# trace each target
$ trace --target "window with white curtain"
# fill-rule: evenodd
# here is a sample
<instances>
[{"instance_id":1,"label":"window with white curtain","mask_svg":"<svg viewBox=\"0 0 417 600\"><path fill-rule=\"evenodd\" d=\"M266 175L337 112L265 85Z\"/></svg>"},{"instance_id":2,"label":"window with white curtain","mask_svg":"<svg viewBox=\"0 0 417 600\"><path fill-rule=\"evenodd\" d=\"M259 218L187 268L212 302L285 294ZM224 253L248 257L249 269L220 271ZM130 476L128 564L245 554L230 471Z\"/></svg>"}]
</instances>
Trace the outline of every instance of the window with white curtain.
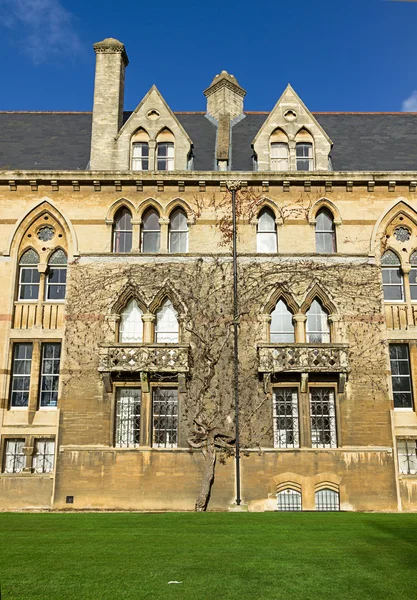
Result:
<instances>
[{"instance_id":1,"label":"window with white curtain","mask_svg":"<svg viewBox=\"0 0 417 600\"><path fill-rule=\"evenodd\" d=\"M416 439L397 439L397 450L399 467L399 471L401 474L412 475L417 475L417 443Z\"/></svg>"},{"instance_id":2,"label":"window with white curtain","mask_svg":"<svg viewBox=\"0 0 417 600\"><path fill-rule=\"evenodd\" d=\"M270 335L270 343L286 343L284 342L294 343L294 327L292 319L293 315L284 301L280 298L271 314Z\"/></svg>"},{"instance_id":3,"label":"window with white curtain","mask_svg":"<svg viewBox=\"0 0 417 600\"><path fill-rule=\"evenodd\" d=\"M132 388L124 387L122 388L117 388L116 405L116 417L115 440L115 447L134 447L139 446L140 442L141 408L141 388Z\"/></svg>"},{"instance_id":4,"label":"window with white curtain","mask_svg":"<svg viewBox=\"0 0 417 600\"><path fill-rule=\"evenodd\" d=\"M132 144L132 170L137 171L147 171L149 168L149 146L147 142L137 142Z\"/></svg>"},{"instance_id":5,"label":"window with white curtain","mask_svg":"<svg viewBox=\"0 0 417 600\"><path fill-rule=\"evenodd\" d=\"M330 330L327 311L323 307L317 299L314 299L307 313L307 343L330 343Z\"/></svg>"},{"instance_id":6,"label":"window with white curtain","mask_svg":"<svg viewBox=\"0 0 417 600\"><path fill-rule=\"evenodd\" d=\"M177 313L170 300L166 299L156 314L155 341L158 343L178 343L179 337L179 328L177 316Z\"/></svg>"},{"instance_id":7,"label":"window with white curtain","mask_svg":"<svg viewBox=\"0 0 417 600\"><path fill-rule=\"evenodd\" d=\"M131 299L127 304L123 310L120 317L119 334L119 343L141 343L143 340L143 330L142 311L135 300Z\"/></svg>"},{"instance_id":8,"label":"window with white curtain","mask_svg":"<svg viewBox=\"0 0 417 600\"><path fill-rule=\"evenodd\" d=\"M5 449L4 472L7 473L18 473L22 472L25 466L25 457L23 449L24 449L25 441L24 439L6 439Z\"/></svg>"},{"instance_id":9,"label":"window with white curtain","mask_svg":"<svg viewBox=\"0 0 417 600\"><path fill-rule=\"evenodd\" d=\"M55 449L55 441L50 439L38 439L36 441L35 452L33 460L33 467L36 473L52 473L54 469Z\"/></svg>"},{"instance_id":10,"label":"window with white curtain","mask_svg":"<svg viewBox=\"0 0 417 600\"><path fill-rule=\"evenodd\" d=\"M30 248L21 256L19 264L19 286L18 299L29 301L37 300L39 295L40 275L38 268L39 261L40 261L38 253L34 250Z\"/></svg>"},{"instance_id":11,"label":"window with white curtain","mask_svg":"<svg viewBox=\"0 0 417 600\"><path fill-rule=\"evenodd\" d=\"M277 252L277 236L275 218L274 213L268 208L264 208L260 213L258 217L257 230L257 252L262 253L273 253Z\"/></svg>"},{"instance_id":12,"label":"window with white curtain","mask_svg":"<svg viewBox=\"0 0 417 600\"><path fill-rule=\"evenodd\" d=\"M272 142L270 150L270 165L271 171L289 171L289 155L288 144L284 142Z\"/></svg>"},{"instance_id":13,"label":"window with white curtain","mask_svg":"<svg viewBox=\"0 0 417 600\"><path fill-rule=\"evenodd\" d=\"M169 253L186 253L188 250L188 226L186 214L184 212L181 208L177 208L170 214L169 231Z\"/></svg>"},{"instance_id":14,"label":"window with white curtain","mask_svg":"<svg viewBox=\"0 0 417 600\"><path fill-rule=\"evenodd\" d=\"M160 249L160 231L159 214L155 209L151 208L145 212L143 217L142 232L142 252L147 253L157 253Z\"/></svg>"}]
</instances>

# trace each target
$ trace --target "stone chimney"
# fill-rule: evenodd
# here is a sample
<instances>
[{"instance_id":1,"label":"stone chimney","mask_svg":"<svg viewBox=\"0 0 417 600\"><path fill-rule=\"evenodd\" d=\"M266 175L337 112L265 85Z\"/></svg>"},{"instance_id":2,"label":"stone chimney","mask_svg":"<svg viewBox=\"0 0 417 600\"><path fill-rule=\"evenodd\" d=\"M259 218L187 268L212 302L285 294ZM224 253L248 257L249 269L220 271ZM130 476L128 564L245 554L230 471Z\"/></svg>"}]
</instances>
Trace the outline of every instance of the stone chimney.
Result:
<instances>
[{"instance_id":1,"label":"stone chimney","mask_svg":"<svg viewBox=\"0 0 417 600\"><path fill-rule=\"evenodd\" d=\"M123 43L110 37L93 45L96 56L96 63L92 128L90 163L90 170L111 170L113 166L113 154L114 140L121 127L123 118L125 68L128 64L128 58Z\"/></svg>"},{"instance_id":2,"label":"stone chimney","mask_svg":"<svg viewBox=\"0 0 417 600\"><path fill-rule=\"evenodd\" d=\"M218 120L220 115L229 114L231 120L243 114L243 102L246 92L238 83L235 77L223 70L220 74L216 75L211 84L204 92L207 99L207 113Z\"/></svg>"}]
</instances>

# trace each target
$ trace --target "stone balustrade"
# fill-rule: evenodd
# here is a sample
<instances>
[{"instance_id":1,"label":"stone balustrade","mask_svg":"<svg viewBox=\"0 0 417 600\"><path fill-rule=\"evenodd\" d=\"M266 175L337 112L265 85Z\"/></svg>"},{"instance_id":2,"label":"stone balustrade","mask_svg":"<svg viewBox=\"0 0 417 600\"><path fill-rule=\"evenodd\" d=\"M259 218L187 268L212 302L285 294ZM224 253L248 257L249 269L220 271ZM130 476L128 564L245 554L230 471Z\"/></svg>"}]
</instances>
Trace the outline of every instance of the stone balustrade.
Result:
<instances>
[{"instance_id":1,"label":"stone balustrade","mask_svg":"<svg viewBox=\"0 0 417 600\"><path fill-rule=\"evenodd\" d=\"M102 346L100 350L100 356L99 371L105 373L125 372L123 373L144 371L151 372L162 372L183 373L188 372L189 368L188 359L189 346L182 346L175 344L116 344L109 346Z\"/></svg>"},{"instance_id":2,"label":"stone balustrade","mask_svg":"<svg viewBox=\"0 0 417 600\"><path fill-rule=\"evenodd\" d=\"M281 344L266 344L258 346L258 371L266 373L289 372L287 371L308 373L317 372L348 372L348 344L331 344L327 343L319 344L295 344L283 343Z\"/></svg>"}]
</instances>

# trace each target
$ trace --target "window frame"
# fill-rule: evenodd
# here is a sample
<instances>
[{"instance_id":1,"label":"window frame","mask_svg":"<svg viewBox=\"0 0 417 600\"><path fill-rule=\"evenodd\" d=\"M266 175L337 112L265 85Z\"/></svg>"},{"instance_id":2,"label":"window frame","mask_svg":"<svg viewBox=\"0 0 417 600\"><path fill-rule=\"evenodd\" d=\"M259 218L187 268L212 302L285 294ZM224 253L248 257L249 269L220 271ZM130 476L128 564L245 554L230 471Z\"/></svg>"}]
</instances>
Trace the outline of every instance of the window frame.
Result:
<instances>
[{"instance_id":1,"label":"window frame","mask_svg":"<svg viewBox=\"0 0 417 600\"><path fill-rule=\"evenodd\" d=\"M39 370L38 406L40 410L57 410L58 406L59 394L60 372L62 353L62 343L50 341L49 340L41 343L40 361ZM43 392L51 393L56 393L56 405L52 404L42 405L42 396ZM44 372L44 362L51 361L55 367L58 362L58 373L50 373ZM57 359L54 350L53 357L45 357L45 351L48 346L52 346L55 348L59 348L59 355ZM54 382L56 382L56 390L51 390L43 389L44 383L49 377Z\"/></svg>"},{"instance_id":2,"label":"window frame","mask_svg":"<svg viewBox=\"0 0 417 600\"><path fill-rule=\"evenodd\" d=\"M321 207L317 212L315 218L315 237L316 253L321 254L337 254L337 248L336 229L334 220L334 216L331 210L326 207ZM318 220L321 215L325 215L330 218L331 224L331 229L318 229ZM331 244L332 249L330 252L326 250L318 250L318 236L323 236L321 237L325 240L331 239Z\"/></svg>"},{"instance_id":3,"label":"window frame","mask_svg":"<svg viewBox=\"0 0 417 600\"><path fill-rule=\"evenodd\" d=\"M54 473L55 469L56 455L56 445L55 438L49 437L40 437L35 439L34 450L32 461L32 469L33 473L38 474L50 474ZM53 453L39 453L38 450L40 444L45 444L45 448L49 444L53 445ZM38 457L43 457L42 464L41 468L36 466ZM51 468L47 467L47 457L51 457L52 455Z\"/></svg>"},{"instance_id":4,"label":"window frame","mask_svg":"<svg viewBox=\"0 0 417 600\"><path fill-rule=\"evenodd\" d=\"M131 159L131 170L135 172L149 171L150 154L149 153L149 142L141 141L136 142L132 142ZM140 146L141 152L140 156L135 156L135 149L139 148ZM140 162L141 164L141 168L135 168L135 161ZM145 146L147 150L147 154L144 156L142 151ZM144 162L148 164L145 169L143 166Z\"/></svg>"},{"instance_id":5,"label":"window frame","mask_svg":"<svg viewBox=\"0 0 417 600\"><path fill-rule=\"evenodd\" d=\"M143 427L143 418L145 411L144 412L143 391L142 386L136 382L132 382L128 385L124 384L115 385L114 402L113 435L113 447L120 449L131 449L138 448L142 445ZM139 399L133 402L133 415L130 414L130 407L128 407L128 417L123 420L126 422L132 421L132 429L124 433L127 437L127 443L122 445L121 439L124 431L120 431L118 427L118 417L122 414L118 412L119 404L119 395L126 390L135 390L139 392ZM135 421L137 421L137 425L135 428ZM131 398L134 398L133 393ZM146 422L144 427L147 427Z\"/></svg>"},{"instance_id":6,"label":"window frame","mask_svg":"<svg viewBox=\"0 0 417 600\"><path fill-rule=\"evenodd\" d=\"M27 467L27 457L24 453L24 449L26 445L26 437L8 436L4 438L2 453L2 468L1 473L8 475L21 475ZM13 464L13 470L7 470L7 458L9 455L22 458L20 470L15 470L15 464ZM21 453L9 454L7 450L8 450L8 445L16 442L22 443L21 449Z\"/></svg>"},{"instance_id":7,"label":"window frame","mask_svg":"<svg viewBox=\"0 0 417 600\"><path fill-rule=\"evenodd\" d=\"M270 144L270 171L277 172L288 172L290 169L290 158L289 147L288 142L284 142L280 141L276 142L271 141ZM274 150L278 150L282 148L286 150L286 157L273 156ZM284 164L286 162L286 168L277 168ZM276 153L279 154L279 152Z\"/></svg>"},{"instance_id":8,"label":"window frame","mask_svg":"<svg viewBox=\"0 0 417 600\"><path fill-rule=\"evenodd\" d=\"M257 217L256 230L256 252L259 254L274 254L278 253L278 234L277 230L276 217L274 211L268 206L263 206L259 212ZM260 222L264 214L272 217L273 229L260 230ZM274 243L274 249L270 249L266 250L261 249L262 245L261 241L265 239L269 241L268 242L273 239Z\"/></svg>"},{"instance_id":9,"label":"window frame","mask_svg":"<svg viewBox=\"0 0 417 600\"><path fill-rule=\"evenodd\" d=\"M189 231L187 215L185 211L182 207L175 207L170 213L169 217L168 232L168 253L175 254L188 253ZM172 240L173 234L177 234L185 237L185 250L173 250L172 245L173 247ZM172 220L176 213L181 213L185 219L186 229L172 229ZM180 240L183 238L180 236Z\"/></svg>"},{"instance_id":10,"label":"window frame","mask_svg":"<svg viewBox=\"0 0 417 600\"><path fill-rule=\"evenodd\" d=\"M39 301L41 277L38 267L40 260L38 252L31 247L29 247L23 251L20 257L18 267L18 287L17 300L20 302L29 303L33 302L34 303ZM22 260L25 254L29 252L31 249L38 257L38 263L23 263L22 265ZM36 295L32 298L22 298L22 290L28 287L36 287ZM35 274L35 281L31 281L30 283L22 281L23 277L22 276L24 272L31 272L32 276Z\"/></svg>"},{"instance_id":11,"label":"window frame","mask_svg":"<svg viewBox=\"0 0 417 600\"><path fill-rule=\"evenodd\" d=\"M141 237L141 252L147 254L157 254L161 252L161 225L160 221L161 219L159 211L153 206L149 206L142 214ZM158 233L158 240L157 249L153 250L149 250L144 248L147 235ZM145 229L145 223L147 216L154 212L158 218L158 229Z\"/></svg>"},{"instance_id":12,"label":"window frame","mask_svg":"<svg viewBox=\"0 0 417 600\"><path fill-rule=\"evenodd\" d=\"M315 170L314 159L314 149L313 142L306 142L302 141L300 142L296 142L295 152L296 166L296 172L311 172ZM311 150L311 155L305 156L297 156L297 148L300 148L301 146L308 147L309 150ZM309 161L309 169L299 169L299 164L303 161Z\"/></svg>"},{"instance_id":13,"label":"window frame","mask_svg":"<svg viewBox=\"0 0 417 600\"><path fill-rule=\"evenodd\" d=\"M68 263L64 264L50 264L50 261L57 251L60 250L64 253L67 259L67 253L61 248L56 248L51 254L48 260L48 265L46 275L44 297L44 301L50 303L54 303L65 302L66 298L67 273L68 267ZM53 283L50 282L50 270L59 271L57 272L65 271L65 282ZM64 288L63 298L48 298L49 290L55 288L60 286Z\"/></svg>"},{"instance_id":14,"label":"window frame","mask_svg":"<svg viewBox=\"0 0 417 600\"><path fill-rule=\"evenodd\" d=\"M278 344L280 343L291 344L295 343L295 328L293 320L295 314L293 313L283 297L279 297L276 302L274 309L271 311L270 316L271 320L269 324L269 344ZM286 308L289 315L291 315L291 320L292 330L273 330L273 322L274 318L273 315L277 309L281 302ZM289 340L282 339L280 340L272 340L273 336L285 336L293 338ZM285 313L277 313L277 319L278 321L280 316L285 315Z\"/></svg>"},{"instance_id":15,"label":"window frame","mask_svg":"<svg viewBox=\"0 0 417 600\"><path fill-rule=\"evenodd\" d=\"M275 450L299 449L301 446L301 425L302 421L301 408L300 387L297 383L287 383L273 384L272 389L272 409L273 431L273 446ZM292 411L291 417L284 416L282 417L276 414L276 395L278 390L294 390L290 393L296 394L296 401L294 402L294 398L291 399ZM277 429L277 423L280 418L284 419L291 418L293 421L292 435L297 439L297 443L289 444L287 441L284 446L279 443L277 433L282 432L288 433L287 429ZM294 416L294 403L296 405L296 415ZM293 426L295 421L296 427Z\"/></svg>"},{"instance_id":16,"label":"window frame","mask_svg":"<svg viewBox=\"0 0 417 600\"><path fill-rule=\"evenodd\" d=\"M156 154L155 158L156 162L156 170L166 172L175 171L175 142L169 141L162 141L156 143ZM166 154L160 156L159 151L164 145L166 148ZM160 168L159 163L165 160L165 168ZM170 149L172 151L170 154ZM172 156L169 155L172 154Z\"/></svg>"},{"instance_id":17,"label":"window frame","mask_svg":"<svg viewBox=\"0 0 417 600\"><path fill-rule=\"evenodd\" d=\"M131 210L127 206L121 205L117 210L114 215L113 219L112 236L112 253L117 254L127 254L132 251L133 243L133 231L132 218L133 218ZM130 218L130 229L126 229L118 228L118 225L125 216L127 213ZM129 245L129 244L126 244L126 240L129 240L129 235L130 233L130 250L120 250L116 249L118 245L122 246L121 241L122 239L124 248ZM117 239L119 235L121 239Z\"/></svg>"},{"instance_id":18,"label":"window frame","mask_svg":"<svg viewBox=\"0 0 417 600\"><path fill-rule=\"evenodd\" d=\"M159 450L174 450L180 447L180 395L177 383L158 385L158 383L153 383L150 388L151 394L151 442L152 448ZM155 414L155 402L154 395L158 393L158 391L163 392L168 390L175 391L176 393L176 398L173 403L176 408L176 414L170 415L164 415L160 412ZM158 430L161 432L176 431L176 441L167 445L167 441L163 442L156 442L155 437ZM175 421L176 426L176 430L172 427L161 427L157 429L155 422L161 417L170 418Z\"/></svg>"},{"instance_id":19,"label":"window frame","mask_svg":"<svg viewBox=\"0 0 417 600\"><path fill-rule=\"evenodd\" d=\"M340 437L340 429L339 416L340 412L337 399L337 389L336 384L333 384L317 382L308 386L308 414L309 428L311 447L316 450L331 450L339 447ZM326 418L328 415L313 415L312 392L319 389L324 389L329 390L333 395L333 415L329 414L328 417L333 423L333 432L331 422L329 426L329 430L331 439L329 444L322 442L313 442L313 431L316 431L320 436L320 431L322 434L326 431L324 427L320 430L313 427L313 417L318 418Z\"/></svg>"},{"instance_id":20,"label":"window frame","mask_svg":"<svg viewBox=\"0 0 417 600\"><path fill-rule=\"evenodd\" d=\"M277 499L277 512L302 512L302 492L291 487L280 490L276 495ZM291 496L293 501L296 497L297 499L295 504L291 502L288 504L284 502L284 503L280 505L279 497L285 498L287 495L288 499ZM296 505L296 508L292 507Z\"/></svg>"},{"instance_id":21,"label":"window frame","mask_svg":"<svg viewBox=\"0 0 417 600\"><path fill-rule=\"evenodd\" d=\"M404 274L402 268L401 260L397 253L392 250L391 248L387 248L381 257L381 274L383 293L383 299L384 303L395 304L403 304L406 302L405 285ZM386 290L392 288L400 288L401 294L401 299L392 299L386 298ZM382 261L383 261L384 257L388 252L394 254L398 261L398 265L384 265ZM393 271L396 271L399 276L399 282L395 283L389 282L384 282L384 273L389 273Z\"/></svg>"},{"instance_id":22,"label":"window frame","mask_svg":"<svg viewBox=\"0 0 417 600\"><path fill-rule=\"evenodd\" d=\"M161 344L180 344L180 325L178 317L178 312L175 307L170 298L166 297L155 312L154 340L154 343ZM160 320L158 316L162 311L164 307L168 302L171 306L175 315L177 327L177 331L172 330L168 330L160 331L158 328L158 324ZM160 336L174 336L176 333L176 340L170 340L162 341L157 338Z\"/></svg>"},{"instance_id":23,"label":"window frame","mask_svg":"<svg viewBox=\"0 0 417 600\"><path fill-rule=\"evenodd\" d=\"M396 437L398 472L400 476L408 476L417 477L417 438L406 438ZM401 466L400 460L400 456L406 456L407 467L407 471L404 471ZM410 458L414 453L414 464L415 468L413 469L410 468L411 463ZM408 445L412 443L414 452L409 452ZM404 444L406 453L400 451L400 445Z\"/></svg>"},{"instance_id":24,"label":"window frame","mask_svg":"<svg viewBox=\"0 0 417 600\"><path fill-rule=\"evenodd\" d=\"M33 342L23 341L14 341L12 345L11 360L11 369L9 399L9 410L28 410L30 398L31 379L33 364L33 354L34 346ZM14 393L27 393L27 403L23 405L16 405L13 403ZM22 361L24 364L29 362L29 373L21 373L15 372L16 366L16 361ZM26 352L24 358L16 359L17 349L23 346L30 347L30 358L28 360ZM14 389L15 383L24 378L28 379L28 384L27 388L21 389L18 388Z\"/></svg>"},{"instance_id":25,"label":"window frame","mask_svg":"<svg viewBox=\"0 0 417 600\"><path fill-rule=\"evenodd\" d=\"M315 510L318 512L340 512L340 490L337 491L331 488L322 487L315 491L315 498L314 496L315 504ZM318 496L323 494L330 496L337 497L337 509L335 504L332 505L336 508L328 508L330 505L330 501L327 505L324 501L323 505L327 508L318 508Z\"/></svg>"},{"instance_id":26,"label":"window frame","mask_svg":"<svg viewBox=\"0 0 417 600\"><path fill-rule=\"evenodd\" d=\"M412 412L415 410L414 394L412 373L412 369L410 353L410 348L408 343L397 342L395 343L389 343L388 347L390 366L390 373L391 387L394 409L395 411ZM404 392L404 390L400 391L394 391L394 377L404 378L407 377L409 381L409 391ZM395 393L402 394L409 394L411 406L395 406ZM391 349L398 346L406 348L407 352L407 358L405 359L391 358ZM392 363L394 361L402 363L407 363L408 367L408 374L398 373L393 374Z\"/></svg>"},{"instance_id":27,"label":"window frame","mask_svg":"<svg viewBox=\"0 0 417 600\"><path fill-rule=\"evenodd\" d=\"M330 320L330 312L326 308L319 298L314 297L305 313L306 317L305 329L306 335L306 342L309 344L316 345L327 344L332 343L332 334ZM322 311L321 315L327 315L326 322L327 326L327 330L319 329L321 330L309 330L309 314L312 309L314 303L316 303L321 307ZM320 341L310 340L310 336L315 336L321 336ZM316 318L320 315L317 313L311 313L312 318ZM323 337L327 338L323 341Z\"/></svg>"}]
</instances>

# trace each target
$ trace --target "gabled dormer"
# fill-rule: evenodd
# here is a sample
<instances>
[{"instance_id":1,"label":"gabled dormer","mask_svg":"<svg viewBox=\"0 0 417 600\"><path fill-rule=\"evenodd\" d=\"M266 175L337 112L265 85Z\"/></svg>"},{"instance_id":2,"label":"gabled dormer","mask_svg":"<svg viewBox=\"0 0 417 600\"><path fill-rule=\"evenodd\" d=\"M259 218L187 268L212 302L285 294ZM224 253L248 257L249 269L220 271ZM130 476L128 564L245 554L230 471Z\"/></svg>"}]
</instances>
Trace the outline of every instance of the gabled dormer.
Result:
<instances>
[{"instance_id":1,"label":"gabled dormer","mask_svg":"<svg viewBox=\"0 0 417 600\"><path fill-rule=\"evenodd\" d=\"M255 137L252 144L257 161L258 171L329 171L329 156L332 145L332 141L290 85L289 84Z\"/></svg>"}]
</instances>

